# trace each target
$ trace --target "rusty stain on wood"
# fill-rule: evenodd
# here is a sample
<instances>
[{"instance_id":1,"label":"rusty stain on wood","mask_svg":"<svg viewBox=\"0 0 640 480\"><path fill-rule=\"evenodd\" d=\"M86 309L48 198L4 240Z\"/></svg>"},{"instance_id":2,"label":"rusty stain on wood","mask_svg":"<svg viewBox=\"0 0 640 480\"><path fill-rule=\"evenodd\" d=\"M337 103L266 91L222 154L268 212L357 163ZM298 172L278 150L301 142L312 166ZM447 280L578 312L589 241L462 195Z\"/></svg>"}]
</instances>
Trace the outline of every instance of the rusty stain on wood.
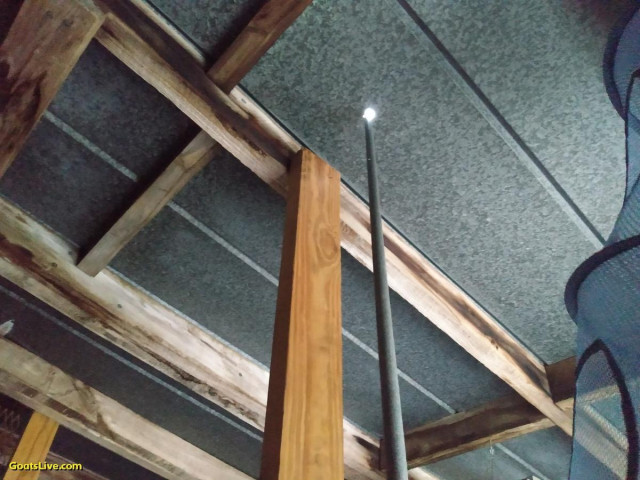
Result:
<instances>
[{"instance_id":1,"label":"rusty stain on wood","mask_svg":"<svg viewBox=\"0 0 640 480\"><path fill-rule=\"evenodd\" d=\"M27 138L101 24L103 16L95 7L87 6L72 0L24 0L0 48L0 178L4 175L24 144Z\"/></svg>"}]
</instances>

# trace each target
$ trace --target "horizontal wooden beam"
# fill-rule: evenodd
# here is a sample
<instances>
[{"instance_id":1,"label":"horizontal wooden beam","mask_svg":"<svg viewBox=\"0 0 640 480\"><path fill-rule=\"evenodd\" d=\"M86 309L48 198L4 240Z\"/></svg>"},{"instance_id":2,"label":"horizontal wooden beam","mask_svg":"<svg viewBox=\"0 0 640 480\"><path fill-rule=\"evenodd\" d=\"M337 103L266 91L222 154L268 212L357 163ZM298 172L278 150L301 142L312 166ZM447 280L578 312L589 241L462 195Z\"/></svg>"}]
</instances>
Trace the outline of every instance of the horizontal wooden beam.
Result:
<instances>
[{"instance_id":1,"label":"horizontal wooden beam","mask_svg":"<svg viewBox=\"0 0 640 480\"><path fill-rule=\"evenodd\" d=\"M78 264L79 268L89 275L94 276L103 269L140 230L150 222L171 199L185 186L187 182L200 172L221 149L206 133L201 132L186 147L98 241L87 253Z\"/></svg>"},{"instance_id":2,"label":"horizontal wooden beam","mask_svg":"<svg viewBox=\"0 0 640 480\"><path fill-rule=\"evenodd\" d=\"M0 391L7 395L54 420L69 429L129 460L167 479L208 480L212 478L222 478L230 480L251 480L248 476L164 429L143 418L120 404L22 348L4 339L0 339Z\"/></svg>"},{"instance_id":3,"label":"horizontal wooden beam","mask_svg":"<svg viewBox=\"0 0 640 480\"><path fill-rule=\"evenodd\" d=\"M0 275L95 333L108 340L251 425L262 430L264 426L269 374L263 367L218 339L174 310L164 305L113 273L105 270L95 277L89 277L75 266L77 255L74 247L5 199L0 198ZM345 468L345 478L379 480L384 477L377 469L378 442L345 419L343 423ZM424 478L425 472L417 472L413 478Z\"/></svg>"},{"instance_id":4,"label":"horizontal wooden beam","mask_svg":"<svg viewBox=\"0 0 640 480\"><path fill-rule=\"evenodd\" d=\"M411 468L425 465L448 458L537 431L553 427L555 425L537 409L520 397L508 397L496 400L468 411L457 413L419 427L407 432L405 437L408 463ZM550 373L549 381L556 389L553 393L559 407L571 415L573 407L573 398L575 391L575 356L547 368Z\"/></svg>"},{"instance_id":5,"label":"horizontal wooden beam","mask_svg":"<svg viewBox=\"0 0 640 480\"><path fill-rule=\"evenodd\" d=\"M263 409L266 402L267 371L248 360L182 316L153 299L114 274L105 271L95 277L89 277L75 266L76 249L7 200L0 198L0 274L17 285L72 319L206 397L256 426L263 424Z\"/></svg>"},{"instance_id":6,"label":"horizontal wooden beam","mask_svg":"<svg viewBox=\"0 0 640 480\"><path fill-rule=\"evenodd\" d=\"M553 423L521 398L508 397L497 400L468 411L455 414L406 432L407 459L411 468L418 467L537 431L554 427ZM619 395L617 386L612 385L584 392L579 397L580 403L583 407L581 416L582 440L589 451L606 466L615 472L617 463L615 459L624 457L624 446L619 441L624 435L598 415L596 411L589 406L592 402ZM569 414L573 414L576 385L575 370L577 358L572 357L547 366L552 395L558 406ZM597 436L602 440L597 446L588 440Z\"/></svg>"},{"instance_id":7,"label":"horizontal wooden beam","mask_svg":"<svg viewBox=\"0 0 640 480\"><path fill-rule=\"evenodd\" d=\"M258 12L231 45L213 65L210 74L215 84L227 93L231 91L284 32L312 2L312 0L267 0Z\"/></svg>"},{"instance_id":8,"label":"horizontal wooden beam","mask_svg":"<svg viewBox=\"0 0 640 480\"><path fill-rule=\"evenodd\" d=\"M73 0L24 0L0 48L0 178L5 173L21 149L29 135L101 24L104 15L90 1L84 2Z\"/></svg>"},{"instance_id":9,"label":"horizontal wooden beam","mask_svg":"<svg viewBox=\"0 0 640 480\"><path fill-rule=\"evenodd\" d=\"M281 194L286 194L285 167L293 153L291 139L281 134L274 134L275 128L268 128L263 117L256 121L253 115L226 95L207 77L198 61L192 57L158 23L159 19L145 16L142 11L132 11L132 6L125 7L117 0L108 1L109 17L96 37L106 48L165 96L240 161ZM550 395L545 369L541 361L521 344L494 319L423 255L386 223L384 230L390 286L427 318L566 432L571 433L571 416L556 405ZM342 247L371 270L371 252L368 207L343 184L341 192Z\"/></svg>"}]
</instances>

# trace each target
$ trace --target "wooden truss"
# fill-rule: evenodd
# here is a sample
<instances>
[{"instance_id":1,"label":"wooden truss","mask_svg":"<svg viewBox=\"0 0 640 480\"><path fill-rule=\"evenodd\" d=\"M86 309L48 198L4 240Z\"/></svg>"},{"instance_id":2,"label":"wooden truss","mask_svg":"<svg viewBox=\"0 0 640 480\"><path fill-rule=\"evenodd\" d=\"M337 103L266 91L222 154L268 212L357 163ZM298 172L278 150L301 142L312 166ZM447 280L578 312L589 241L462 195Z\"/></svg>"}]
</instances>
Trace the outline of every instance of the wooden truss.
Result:
<instances>
[{"instance_id":1,"label":"wooden truss","mask_svg":"<svg viewBox=\"0 0 640 480\"><path fill-rule=\"evenodd\" d=\"M228 50L210 67L194 47L141 0L24 0L0 49L0 60L9 70L0 81L9 101L0 104L0 176L5 172L91 39L99 42L203 129L81 259L71 245L10 203L0 198L0 274L72 319L257 428L265 430L265 447L277 461L263 463L263 478L383 478L379 468L378 442L342 418L341 369L340 350L339 245L367 268L372 269L368 208L324 161L304 148L235 86L312 1L268 0ZM271 385L267 371L106 269L109 262L221 149L227 150L289 202L275 337L285 355L274 359ZM388 224L384 230L390 287L522 397L451 416L407 433L409 463L414 467L553 425L571 434L572 359L549 368ZM203 470L224 472L220 478L246 478L242 474L143 419L4 339L0 344L0 390L82 434L168 478L203 478ZM55 398L56 392L41 382L46 374L86 392L98 408L110 409L113 425L98 425L73 398ZM331 292L331 309L325 331L314 331L299 310L317 288ZM321 244L332 258L325 267L312 271L289 268L294 263L316 262L313 249L303 249L297 237ZM306 417L307 431L295 431L298 401L312 408L330 402L330 414L322 422ZM306 435L321 435L328 447L304 452L283 439L285 433L299 440ZM311 237L309 218L328 219L328 233ZM148 431L167 439L166 448L145 444L140 431ZM329 470L316 470L311 458L319 449L329 461ZM324 201L312 208L305 196L316 188ZM22 356L30 371L13 367L8 355ZM314 393L309 379L330 383L331 388ZM77 414L72 418L51 406L49 399ZM411 471L412 479L434 478L419 469ZM119 423L119 417L132 419L135 429ZM101 428L119 429L116 437L110 438ZM301 352L296 341L309 347Z\"/></svg>"}]
</instances>

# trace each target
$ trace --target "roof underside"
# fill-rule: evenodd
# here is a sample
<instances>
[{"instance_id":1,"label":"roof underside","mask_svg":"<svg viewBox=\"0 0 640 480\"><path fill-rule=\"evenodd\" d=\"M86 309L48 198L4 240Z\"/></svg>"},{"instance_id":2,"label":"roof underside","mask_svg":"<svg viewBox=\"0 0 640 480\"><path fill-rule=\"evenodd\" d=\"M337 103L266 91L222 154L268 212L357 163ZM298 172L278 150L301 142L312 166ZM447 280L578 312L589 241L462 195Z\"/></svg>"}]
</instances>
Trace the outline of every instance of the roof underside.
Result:
<instances>
[{"instance_id":1,"label":"roof underside","mask_svg":"<svg viewBox=\"0 0 640 480\"><path fill-rule=\"evenodd\" d=\"M462 85L425 34L395 0L364 2L318 0L301 16L242 82L242 86L306 145L339 169L347 183L366 199L366 182L360 114L364 105L375 105L380 115L376 125L384 217L544 361L552 363L574 354L574 328L561 299L568 275L597 247L535 174L491 116ZM603 237L607 235L619 210L624 186L624 129L603 90L600 65L606 37L615 19L632 2L486 2L481 9L471 0L411 0L413 7L529 150L553 176ZM195 135L197 128L176 108L100 46L92 42L0 185L0 192L83 249L89 248L142 190ZM219 154L111 263L112 268L264 365L269 365L285 201L229 154ZM0 321L17 320L11 338L135 411L254 477L258 475L261 433L167 379L2 280L0 295L8 307L0 313ZM514 392L401 298L391 294L405 424L408 429ZM344 415L371 433L381 434L372 274L348 255L343 254ZM533 474L551 480L567 478L571 440L556 428L508 441L492 455L486 448L425 467L446 479L491 477L518 480ZM154 4L212 59L223 50L261 4L257 1L154 0Z\"/></svg>"}]
</instances>

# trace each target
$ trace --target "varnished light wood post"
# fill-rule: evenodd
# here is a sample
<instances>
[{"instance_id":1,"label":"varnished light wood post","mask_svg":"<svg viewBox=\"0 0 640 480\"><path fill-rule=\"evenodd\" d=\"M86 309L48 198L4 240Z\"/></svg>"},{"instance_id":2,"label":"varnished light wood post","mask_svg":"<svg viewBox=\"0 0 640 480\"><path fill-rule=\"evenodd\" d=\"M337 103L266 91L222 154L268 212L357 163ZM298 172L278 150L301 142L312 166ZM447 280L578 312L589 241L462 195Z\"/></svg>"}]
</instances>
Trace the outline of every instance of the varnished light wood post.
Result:
<instances>
[{"instance_id":1,"label":"varnished light wood post","mask_svg":"<svg viewBox=\"0 0 640 480\"><path fill-rule=\"evenodd\" d=\"M9 465L13 462L20 464L24 464L44 462L46 458L58 428L58 423L51 419L37 412L34 412L23 434ZM13 470L8 468L4 476L4 480L36 480L39 476L40 470Z\"/></svg>"},{"instance_id":2,"label":"varnished light wood post","mask_svg":"<svg viewBox=\"0 0 640 480\"><path fill-rule=\"evenodd\" d=\"M75 64L102 23L103 15L90 1L72 0L25 0L0 47L0 178L4 174L24 144L29 134L44 112Z\"/></svg>"},{"instance_id":3,"label":"varnished light wood post","mask_svg":"<svg viewBox=\"0 0 640 480\"><path fill-rule=\"evenodd\" d=\"M304 149L293 159L289 176L289 189L273 344L267 413L262 457L261 480L340 480L344 479L343 442L340 236L340 178L338 172L310 151Z\"/></svg>"}]
</instances>

